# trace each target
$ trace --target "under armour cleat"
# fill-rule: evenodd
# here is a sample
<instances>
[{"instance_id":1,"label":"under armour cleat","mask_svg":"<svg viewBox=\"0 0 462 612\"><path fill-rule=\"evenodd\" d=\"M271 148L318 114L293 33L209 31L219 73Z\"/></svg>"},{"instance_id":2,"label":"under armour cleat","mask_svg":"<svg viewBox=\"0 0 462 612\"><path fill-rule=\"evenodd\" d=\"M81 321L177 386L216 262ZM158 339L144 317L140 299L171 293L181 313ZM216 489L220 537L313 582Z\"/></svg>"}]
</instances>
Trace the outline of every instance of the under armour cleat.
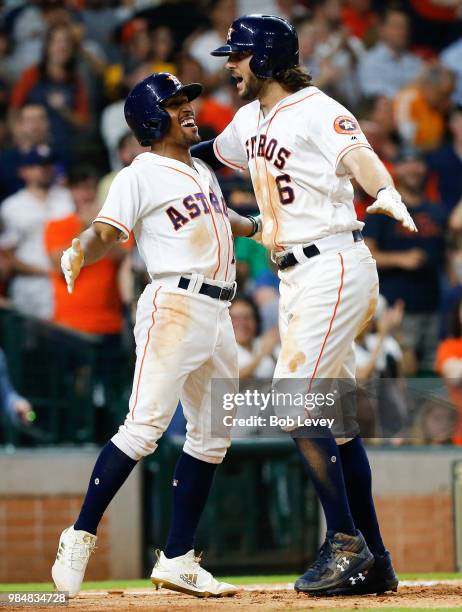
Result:
<instances>
[{"instance_id":1,"label":"under armour cleat","mask_svg":"<svg viewBox=\"0 0 462 612\"><path fill-rule=\"evenodd\" d=\"M375 561L373 566L366 572L361 572L350 577L347 585L334 589L329 590L326 594L347 596L356 595L375 594L379 595L389 591L397 592L399 581L394 571L390 554L387 550L383 556L375 556Z\"/></svg>"},{"instance_id":2,"label":"under armour cleat","mask_svg":"<svg viewBox=\"0 0 462 612\"><path fill-rule=\"evenodd\" d=\"M74 597L79 593L89 559L95 548L97 539L95 535L79 530L76 531L72 526L63 531L60 537L56 558L52 568L52 577L58 591L68 591L70 599Z\"/></svg>"},{"instance_id":3,"label":"under armour cleat","mask_svg":"<svg viewBox=\"0 0 462 612\"><path fill-rule=\"evenodd\" d=\"M349 579L367 571L374 564L374 557L369 550L361 533L358 530L356 536L341 533L329 534L320 549L316 560L308 569L295 583L294 587L296 591L314 595L327 595L334 589L344 587L349 584Z\"/></svg>"},{"instance_id":4,"label":"under armour cleat","mask_svg":"<svg viewBox=\"0 0 462 612\"><path fill-rule=\"evenodd\" d=\"M162 551L156 551L157 561L152 571L151 578L152 583L158 588L161 587L199 597L221 597L234 595L238 590L235 586L217 581L210 573L200 566L200 557L195 556L194 550L191 550L184 555L170 559L167 558Z\"/></svg>"}]
</instances>

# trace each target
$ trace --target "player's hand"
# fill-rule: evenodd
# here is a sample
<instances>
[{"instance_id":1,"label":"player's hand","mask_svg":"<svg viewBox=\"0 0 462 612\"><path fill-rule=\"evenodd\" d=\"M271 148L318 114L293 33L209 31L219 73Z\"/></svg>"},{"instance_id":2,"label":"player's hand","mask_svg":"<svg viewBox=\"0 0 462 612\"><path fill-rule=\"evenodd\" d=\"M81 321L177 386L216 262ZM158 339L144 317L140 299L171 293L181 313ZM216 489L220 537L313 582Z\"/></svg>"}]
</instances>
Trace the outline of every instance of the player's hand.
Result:
<instances>
[{"instance_id":1,"label":"player's hand","mask_svg":"<svg viewBox=\"0 0 462 612\"><path fill-rule=\"evenodd\" d=\"M75 281L79 274L84 263L84 253L79 239L75 238L72 242L72 246L64 251L61 260L61 266L66 282L69 295L73 292Z\"/></svg>"},{"instance_id":2,"label":"player's hand","mask_svg":"<svg viewBox=\"0 0 462 612\"><path fill-rule=\"evenodd\" d=\"M401 197L397 190L392 187L388 187L378 192L376 201L365 210L370 214L384 214L402 223L405 228L412 232L418 232L416 226L405 205L402 201Z\"/></svg>"}]
</instances>

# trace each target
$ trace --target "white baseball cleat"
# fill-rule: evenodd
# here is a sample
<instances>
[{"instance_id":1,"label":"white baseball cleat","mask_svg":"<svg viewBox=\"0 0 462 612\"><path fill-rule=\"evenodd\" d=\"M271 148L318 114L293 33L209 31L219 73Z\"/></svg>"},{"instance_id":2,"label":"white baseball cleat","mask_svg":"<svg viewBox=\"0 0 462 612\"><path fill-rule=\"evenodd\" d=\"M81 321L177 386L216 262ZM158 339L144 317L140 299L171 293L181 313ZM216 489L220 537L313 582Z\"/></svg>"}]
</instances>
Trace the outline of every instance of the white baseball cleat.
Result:
<instances>
[{"instance_id":1,"label":"white baseball cleat","mask_svg":"<svg viewBox=\"0 0 462 612\"><path fill-rule=\"evenodd\" d=\"M217 581L210 573L200 566L200 557L195 556L194 550L191 550L184 555L170 559L167 558L162 551L156 551L157 561L153 569L151 576L151 581L157 588L162 587L172 590L200 597L221 597L234 595L239 590L235 586Z\"/></svg>"},{"instance_id":2,"label":"white baseball cleat","mask_svg":"<svg viewBox=\"0 0 462 612\"><path fill-rule=\"evenodd\" d=\"M85 531L76 530L71 526L63 531L60 537L56 559L52 567L52 577L58 591L67 591L71 599L79 593L89 558L95 548L97 537Z\"/></svg>"}]
</instances>

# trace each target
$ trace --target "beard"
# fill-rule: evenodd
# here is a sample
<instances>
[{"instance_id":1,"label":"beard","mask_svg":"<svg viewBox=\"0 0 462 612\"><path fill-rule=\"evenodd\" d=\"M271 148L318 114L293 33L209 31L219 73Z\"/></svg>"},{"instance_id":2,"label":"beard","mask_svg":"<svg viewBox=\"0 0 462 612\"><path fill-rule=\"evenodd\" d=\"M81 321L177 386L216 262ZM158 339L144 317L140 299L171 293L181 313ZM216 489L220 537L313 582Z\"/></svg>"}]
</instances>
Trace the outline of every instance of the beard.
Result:
<instances>
[{"instance_id":1,"label":"beard","mask_svg":"<svg viewBox=\"0 0 462 612\"><path fill-rule=\"evenodd\" d=\"M198 132L195 134L185 136L185 142L188 147L188 148L200 142L201 141L201 137Z\"/></svg>"},{"instance_id":2,"label":"beard","mask_svg":"<svg viewBox=\"0 0 462 612\"><path fill-rule=\"evenodd\" d=\"M264 80L258 78L252 74L251 74L249 79L245 86L245 88L242 93L241 98L246 101L252 101L256 99L259 95L262 89L264 84Z\"/></svg>"}]
</instances>

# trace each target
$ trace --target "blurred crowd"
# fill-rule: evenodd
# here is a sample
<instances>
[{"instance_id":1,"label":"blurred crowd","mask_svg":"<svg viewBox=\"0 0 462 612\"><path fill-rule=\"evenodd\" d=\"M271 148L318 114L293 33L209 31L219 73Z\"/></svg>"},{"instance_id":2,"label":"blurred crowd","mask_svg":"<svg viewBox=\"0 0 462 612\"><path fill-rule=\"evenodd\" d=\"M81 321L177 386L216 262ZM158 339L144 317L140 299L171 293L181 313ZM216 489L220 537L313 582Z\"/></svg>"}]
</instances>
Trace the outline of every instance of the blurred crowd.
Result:
<instances>
[{"instance_id":1,"label":"blurred crowd","mask_svg":"<svg viewBox=\"0 0 462 612\"><path fill-rule=\"evenodd\" d=\"M446 382L451 401L462 409L462 0L148 0L6 0L0 4L0 297L20 312L84 334L102 336L109 347L117 347L146 278L133 241L126 243L94 266L84 269L71 299L59 271L60 254L74 236L89 225L101 206L115 173L143 150L129 133L123 115L123 101L134 84L152 72L169 71L183 81L204 83L204 95L193 103L203 140L222 132L241 103L222 59L208 54L225 40L230 24L238 15L253 12L279 15L290 20L298 30L301 64L313 75L313 83L344 104L357 117L367 138L392 174L420 232L412 235L388 217L365 215L371 199L355 185L355 199L358 215L365 222L364 235L378 263L382 297L375 318L357 339L358 378L365 381L378 378L398 380L396 386L387 385L383 402L393 406L385 420L378 416L370 435L397 435L408 419L398 378L440 375ZM241 377L272 377L280 343L277 330L278 278L266 250L251 240L239 239L235 242L239 293L230 310L239 346ZM256 213L255 199L248 176L223 170L219 177L229 206L244 214ZM432 406L414 436L422 440L462 441L462 427L456 415L443 433L431 433Z\"/></svg>"}]
</instances>

